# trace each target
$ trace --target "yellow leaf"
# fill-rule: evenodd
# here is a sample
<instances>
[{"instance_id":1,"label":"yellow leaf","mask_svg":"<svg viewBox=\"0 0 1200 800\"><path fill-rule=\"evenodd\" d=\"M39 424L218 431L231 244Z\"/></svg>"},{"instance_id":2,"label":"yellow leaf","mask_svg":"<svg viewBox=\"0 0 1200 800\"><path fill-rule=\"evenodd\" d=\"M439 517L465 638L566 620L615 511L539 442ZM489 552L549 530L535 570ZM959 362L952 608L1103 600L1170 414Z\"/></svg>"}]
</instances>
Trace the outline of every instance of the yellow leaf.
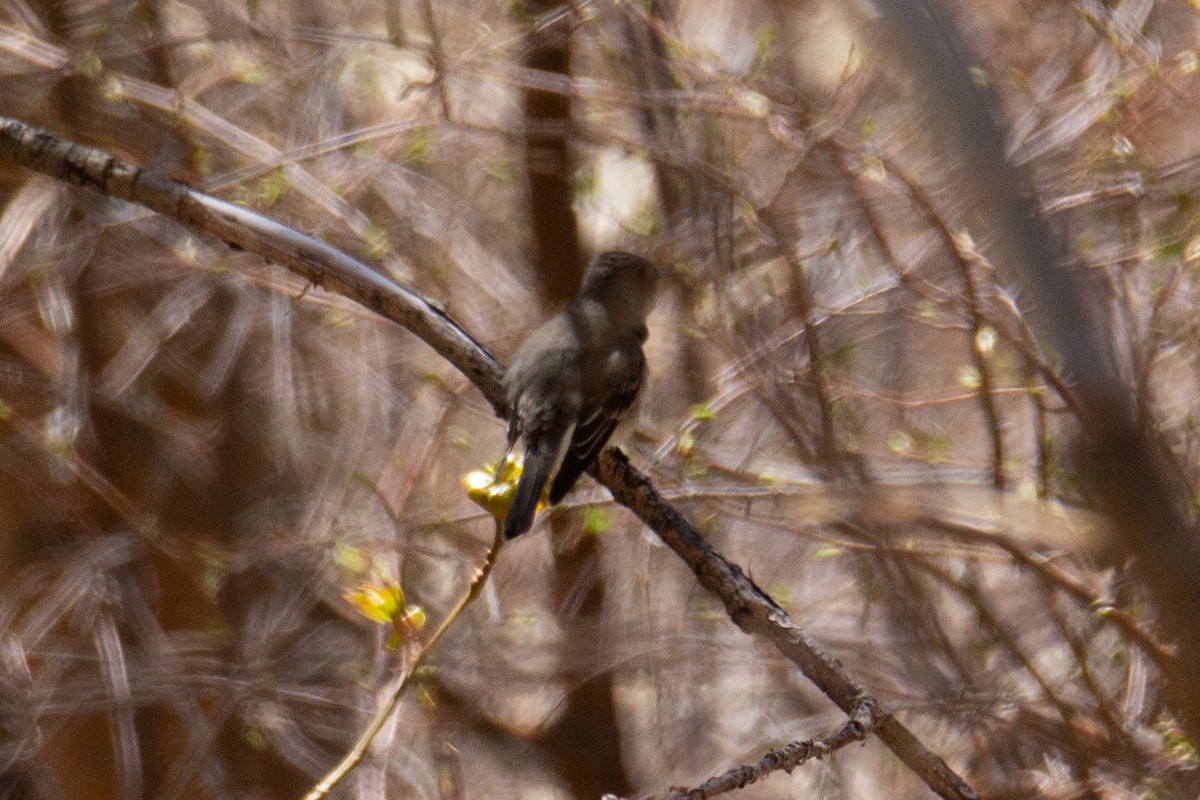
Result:
<instances>
[{"instance_id":1,"label":"yellow leaf","mask_svg":"<svg viewBox=\"0 0 1200 800\"><path fill-rule=\"evenodd\" d=\"M391 623L404 605L404 596L400 586L397 582L389 580L385 585L364 583L351 592L342 596L360 613L373 621L383 624Z\"/></svg>"},{"instance_id":2,"label":"yellow leaf","mask_svg":"<svg viewBox=\"0 0 1200 800\"><path fill-rule=\"evenodd\" d=\"M503 519L507 513L518 480L521 473L521 463L510 453L501 464L490 464L481 469L471 471L464 476L463 482L468 498L498 519Z\"/></svg>"}]
</instances>

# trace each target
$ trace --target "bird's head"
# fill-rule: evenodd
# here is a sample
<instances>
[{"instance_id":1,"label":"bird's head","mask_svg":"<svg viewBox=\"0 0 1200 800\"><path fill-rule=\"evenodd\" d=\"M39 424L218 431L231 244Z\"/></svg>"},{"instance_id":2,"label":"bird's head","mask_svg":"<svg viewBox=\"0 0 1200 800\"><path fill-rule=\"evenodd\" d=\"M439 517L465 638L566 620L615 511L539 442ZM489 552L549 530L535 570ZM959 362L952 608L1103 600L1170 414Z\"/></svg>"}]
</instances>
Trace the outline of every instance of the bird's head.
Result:
<instances>
[{"instance_id":1,"label":"bird's head","mask_svg":"<svg viewBox=\"0 0 1200 800\"><path fill-rule=\"evenodd\" d=\"M580 296L600 302L608 311L640 325L644 323L654 302L659 272L653 263L642 257L622 251L608 251L599 254L592 259L584 275Z\"/></svg>"}]
</instances>

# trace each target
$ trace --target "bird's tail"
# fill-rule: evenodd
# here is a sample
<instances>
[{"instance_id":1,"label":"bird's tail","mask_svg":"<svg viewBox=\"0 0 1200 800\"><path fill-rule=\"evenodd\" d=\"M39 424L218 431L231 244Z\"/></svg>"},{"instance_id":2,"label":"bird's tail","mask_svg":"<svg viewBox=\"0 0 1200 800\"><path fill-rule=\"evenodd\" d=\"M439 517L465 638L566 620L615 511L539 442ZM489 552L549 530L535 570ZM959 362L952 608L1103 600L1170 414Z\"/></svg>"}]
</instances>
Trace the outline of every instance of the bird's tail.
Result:
<instances>
[{"instance_id":1,"label":"bird's tail","mask_svg":"<svg viewBox=\"0 0 1200 800\"><path fill-rule=\"evenodd\" d=\"M554 454L543 445L527 448L522 469L504 524L503 536L505 540L514 538L529 530L532 525L537 506L554 465Z\"/></svg>"}]
</instances>

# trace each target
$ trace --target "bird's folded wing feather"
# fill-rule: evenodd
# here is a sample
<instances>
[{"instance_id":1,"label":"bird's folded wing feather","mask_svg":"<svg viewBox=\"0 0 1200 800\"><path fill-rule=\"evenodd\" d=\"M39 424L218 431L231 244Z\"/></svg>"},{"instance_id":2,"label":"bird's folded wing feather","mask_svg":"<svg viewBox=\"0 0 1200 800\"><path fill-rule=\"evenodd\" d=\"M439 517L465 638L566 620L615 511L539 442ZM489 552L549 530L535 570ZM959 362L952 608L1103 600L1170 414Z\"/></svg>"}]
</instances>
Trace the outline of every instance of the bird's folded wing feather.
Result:
<instances>
[{"instance_id":1,"label":"bird's folded wing feather","mask_svg":"<svg viewBox=\"0 0 1200 800\"><path fill-rule=\"evenodd\" d=\"M559 502L571 489L580 476L596 458L633 402L640 388L644 372L644 359L639 343L614 355L621 360L620 368L612 372L614 380L610 385L603 403L578 422L574 431L571 442L551 486L548 499L551 504Z\"/></svg>"}]
</instances>

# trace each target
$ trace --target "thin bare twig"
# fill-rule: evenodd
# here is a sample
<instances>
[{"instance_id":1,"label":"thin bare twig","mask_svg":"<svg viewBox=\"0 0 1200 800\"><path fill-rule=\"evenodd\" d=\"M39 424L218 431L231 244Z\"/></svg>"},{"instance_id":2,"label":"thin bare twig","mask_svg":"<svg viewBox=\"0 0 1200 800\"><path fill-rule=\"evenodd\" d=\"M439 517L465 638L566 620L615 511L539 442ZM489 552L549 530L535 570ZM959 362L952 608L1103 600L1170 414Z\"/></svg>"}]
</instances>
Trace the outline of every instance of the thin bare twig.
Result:
<instances>
[{"instance_id":1,"label":"thin bare twig","mask_svg":"<svg viewBox=\"0 0 1200 800\"><path fill-rule=\"evenodd\" d=\"M989 531L957 521L934 517L925 517L923 523L952 534L973 540L991 543L1009 553L1016 563L1024 566L1084 606L1092 609L1098 618L1111 624L1119 630L1122 636L1142 649L1165 675L1180 669L1176 656L1163 644L1158 641L1127 611L1117 608L1094 592L1080 579L1070 574L1043 556L1027 548L1011 537Z\"/></svg>"},{"instance_id":2,"label":"thin bare twig","mask_svg":"<svg viewBox=\"0 0 1200 800\"><path fill-rule=\"evenodd\" d=\"M320 800L360 762L376 736L410 685L412 677L443 635L466 609L478 596L490 574L503 541L501 523L497 521L494 539L481 567L476 571L467 590L428 640L422 643L419 649L407 663L399 684L376 710L364 730L348 753L305 795L304 800Z\"/></svg>"},{"instance_id":3,"label":"thin bare twig","mask_svg":"<svg viewBox=\"0 0 1200 800\"><path fill-rule=\"evenodd\" d=\"M851 743L863 740L870 732L876 720L872 711L865 706L856 710L842 728L828 737L792 742L765 755L756 763L737 767L714 777L691 789L674 788L660 796L650 795L641 800L703 800L744 787L780 770L790 773L795 768L814 758L818 760Z\"/></svg>"},{"instance_id":4,"label":"thin bare twig","mask_svg":"<svg viewBox=\"0 0 1200 800\"><path fill-rule=\"evenodd\" d=\"M446 75L445 60L440 33L437 27L431 0L422 0L422 9L429 32L431 43L430 51L436 86L444 117L447 121L451 119L451 111L446 82Z\"/></svg>"}]
</instances>

